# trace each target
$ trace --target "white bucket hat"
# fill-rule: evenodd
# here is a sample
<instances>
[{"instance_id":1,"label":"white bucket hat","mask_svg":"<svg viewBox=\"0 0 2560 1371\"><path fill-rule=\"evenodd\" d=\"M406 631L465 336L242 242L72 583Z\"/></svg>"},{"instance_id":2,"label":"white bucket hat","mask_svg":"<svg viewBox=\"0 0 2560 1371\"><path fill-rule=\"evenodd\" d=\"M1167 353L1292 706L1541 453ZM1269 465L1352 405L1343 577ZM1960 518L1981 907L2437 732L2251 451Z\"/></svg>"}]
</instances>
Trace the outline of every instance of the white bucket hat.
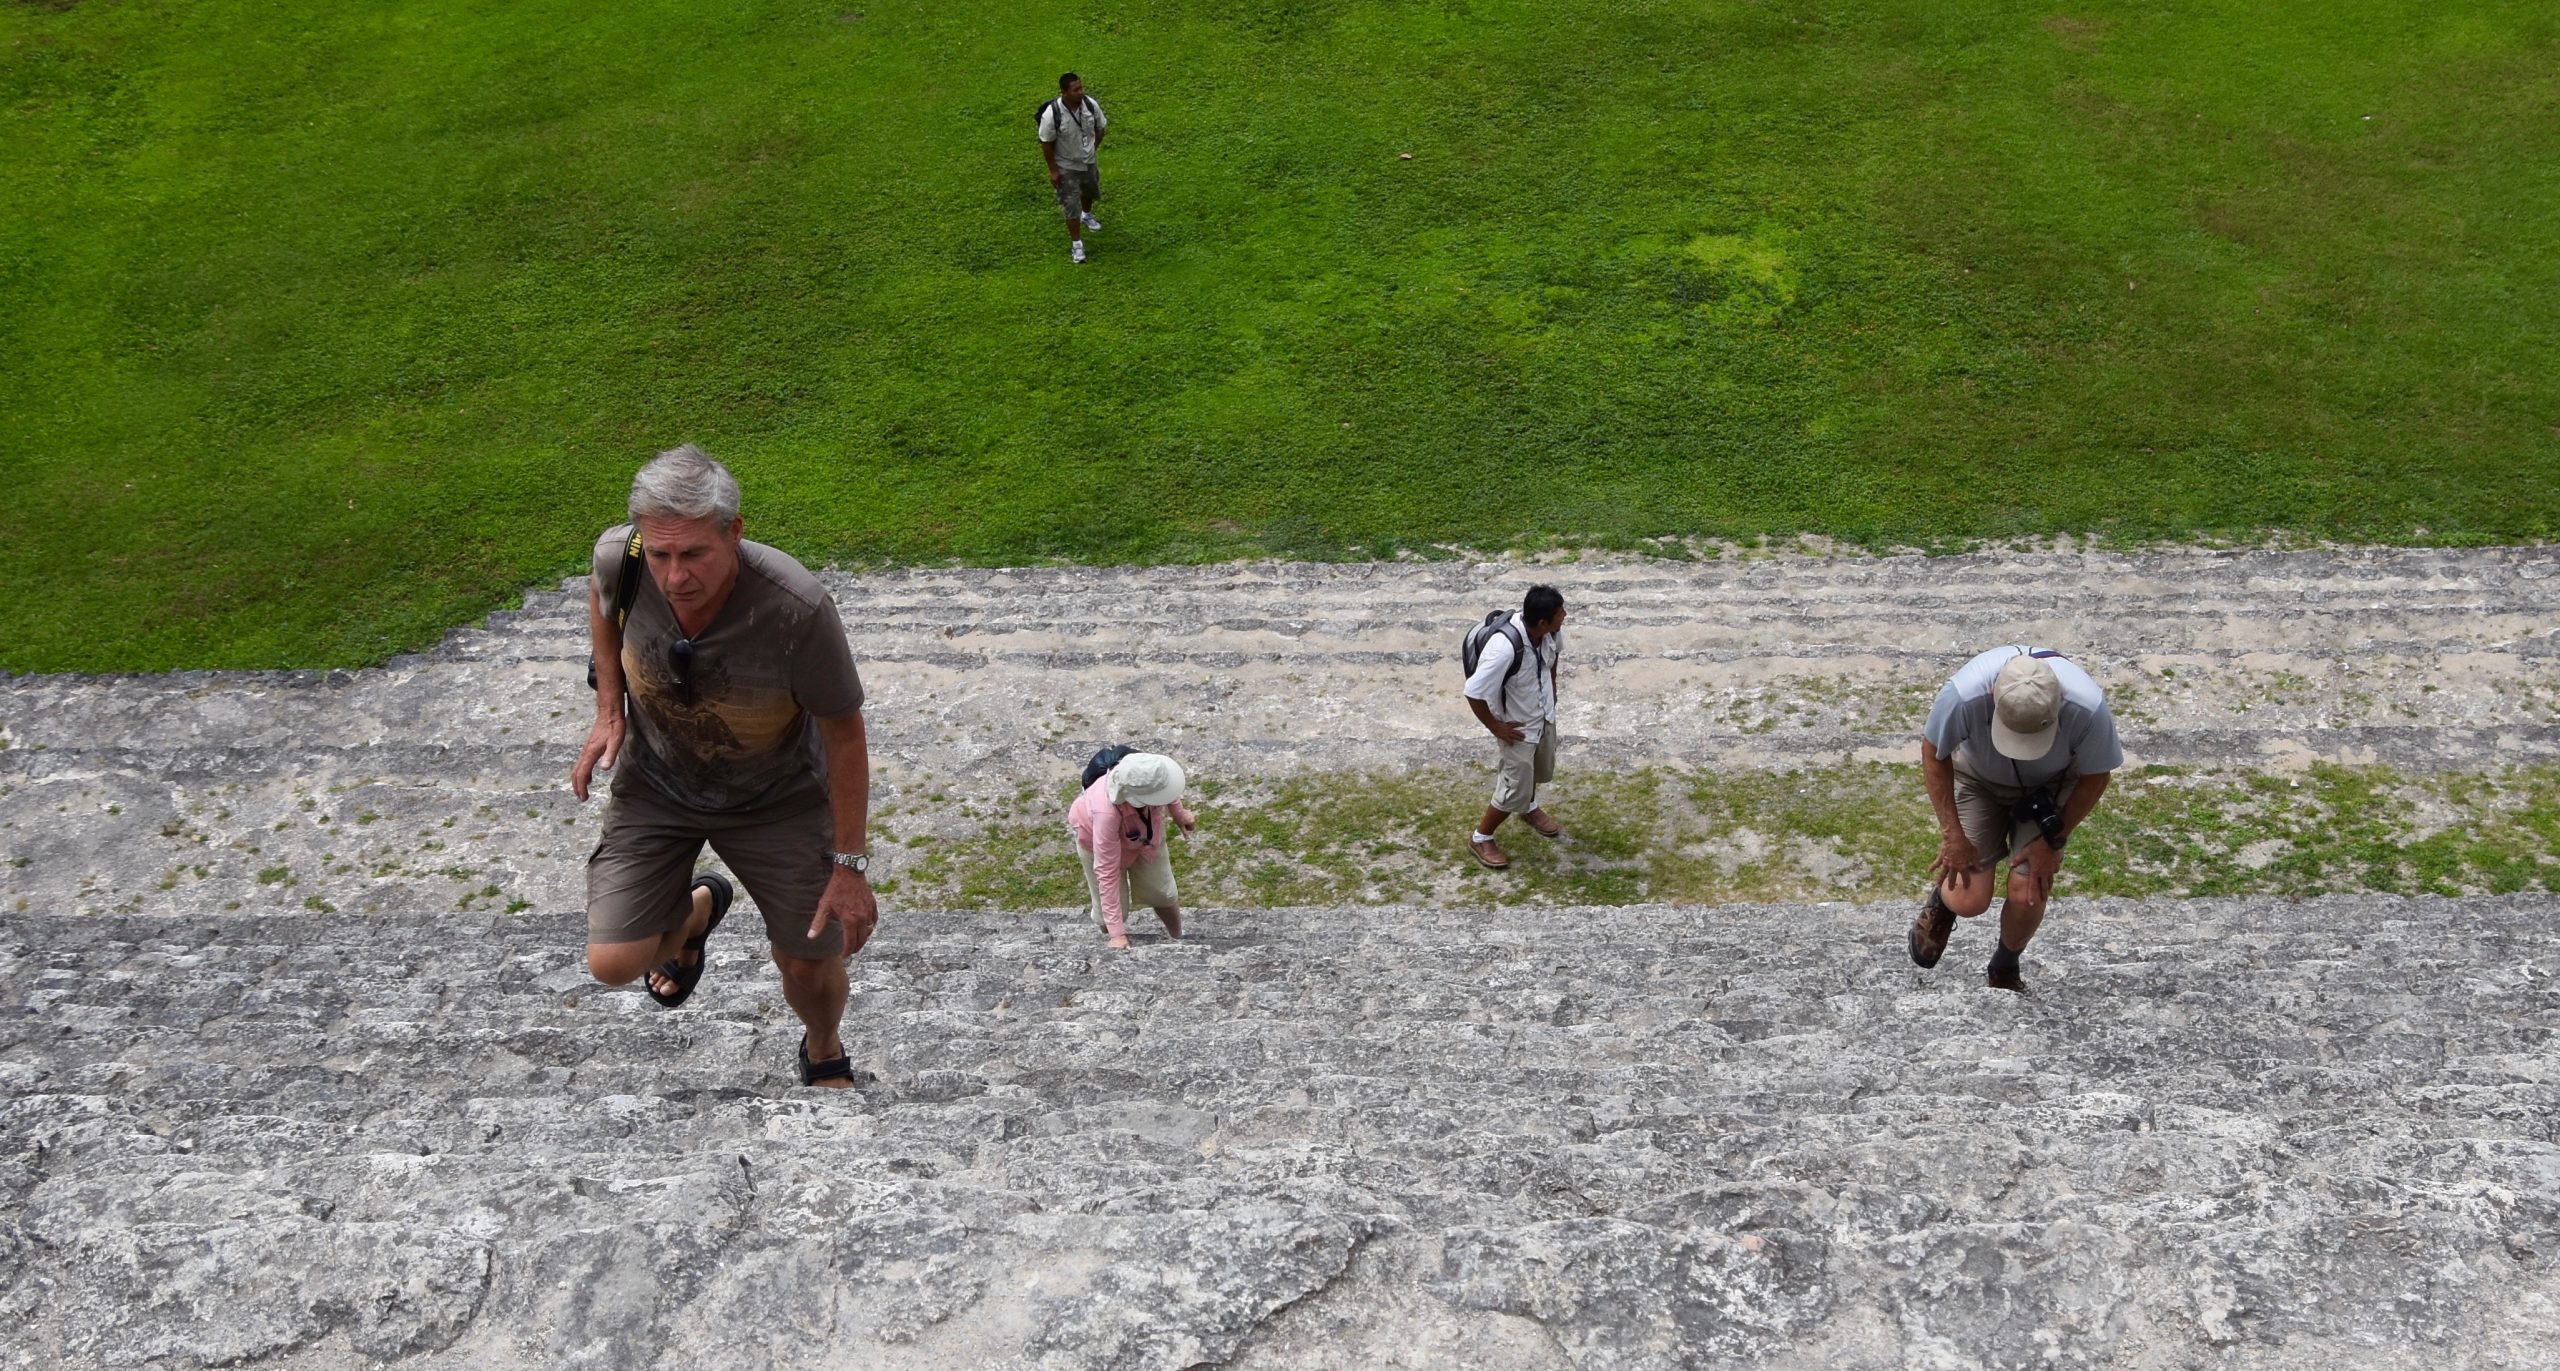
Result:
<instances>
[{"instance_id":1,"label":"white bucket hat","mask_svg":"<svg viewBox=\"0 0 2560 1371\"><path fill-rule=\"evenodd\" d=\"M1995 750L2004 757L2022 761L2042 760L2050 751L2058 728L2058 715L2063 693L2058 677L2046 660L2023 652L2006 662L1997 674L1992 691L1994 706L1991 735Z\"/></svg>"},{"instance_id":2,"label":"white bucket hat","mask_svg":"<svg viewBox=\"0 0 2560 1371\"><path fill-rule=\"evenodd\" d=\"M1157 754L1135 753L1125 757L1112 768L1107 780L1106 793L1112 803L1128 803L1144 806L1168 805L1182 800L1186 787L1186 778L1180 766L1168 757Z\"/></svg>"}]
</instances>

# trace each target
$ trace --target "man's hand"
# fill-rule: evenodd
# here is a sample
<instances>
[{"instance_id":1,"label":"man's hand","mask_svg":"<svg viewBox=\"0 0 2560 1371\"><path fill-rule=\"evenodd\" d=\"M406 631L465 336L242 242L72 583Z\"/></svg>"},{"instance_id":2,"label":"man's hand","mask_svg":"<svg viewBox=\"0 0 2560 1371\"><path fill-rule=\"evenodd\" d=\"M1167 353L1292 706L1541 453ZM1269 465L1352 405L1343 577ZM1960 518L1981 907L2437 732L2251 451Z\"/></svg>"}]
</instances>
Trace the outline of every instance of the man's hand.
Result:
<instances>
[{"instance_id":1,"label":"man's hand","mask_svg":"<svg viewBox=\"0 0 2560 1371\"><path fill-rule=\"evenodd\" d=\"M1062 172L1056 167L1052 165L1049 169L1049 179L1053 189L1059 187L1062 181Z\"/></svg>"},{"instance_id":2,"label":"man's hand","mask_svg":"<svg viewBox=\"0 0 2560 1371\"><path fill-rule=\"evenodd\" d=\"M1520 726L1494 717L1489 720L1487 726L1496 738L1507 743L1517 743L1525 740L1525 732Z\"/></svg>"},{"instance_id":3,"label":"man's hand","mask_svg":"<svg viewBox=\"0 0 2560 1371\"><path fill-rule=\"evenodd\" d=\"M1931 876L1960 876L1978 868L1979 854L1970 839L1959 829L1942 835L1941 847L1929 870Z\"/></svg>"},{"instance_id":4,"label":"man's hand","mask_svg":"<svg viewBox=\"0 0 2560 1371\"><path fill-rule=\"evenodd\" d=\"M1186 835L1192 834L1196 828L1196 816L1186 809L1177 813L1175 818L1178 828Z\"/></svg>"},{"instance_id":5,"label":"man's hand","mask_svg":"<svg viewBox=\"0 0 2560 1371\"><path fill-rule=\"evenodd\" d=\"M625 738L626 721L621 715L599 717L591 729L573 769L571 778L573 794L582 803L587 799L593 774L599 767L609 771L615 766Z\"/></svg>"},{"instance_id":6,"label":"man's hand","mask_svg":"<svg viewBox=\"0 0 2560 1371\"><path fill-rule=\"evenodd\" d=\"M838 865L822 897L817 914L806 935L812 940L822 938L830 923L840 928L844 937L844 955L851 956L865 945L876 927L878 915L875 897L864 875Z\"/></svg>"},{"instance_id":7,"label":"man's hand","mask_svg":"<svg viewBox=\"0 0 2560 1371\"><path fill-rule=\"evenodd\" d=\"M2049 897L2062 860L2062 853L2053 848L2044 838L2038 837L2012 860L2011 869L2013 876L2023 874L2033 880L2040 895Z\"/></svg>"}]
</instances>

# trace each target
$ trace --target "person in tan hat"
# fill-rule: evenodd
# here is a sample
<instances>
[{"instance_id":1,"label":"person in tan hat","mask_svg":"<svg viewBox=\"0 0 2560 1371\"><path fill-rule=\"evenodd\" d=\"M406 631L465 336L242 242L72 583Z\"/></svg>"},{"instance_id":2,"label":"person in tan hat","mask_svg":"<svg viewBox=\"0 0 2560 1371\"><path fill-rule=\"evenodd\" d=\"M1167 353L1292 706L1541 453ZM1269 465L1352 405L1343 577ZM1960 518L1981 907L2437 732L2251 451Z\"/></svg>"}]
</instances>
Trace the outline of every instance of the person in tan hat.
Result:
<instances>
[{"instance_id":1,"label":"person in tan hat","mask_svg":"<svg viewBox=\"0 0 2560 1371\"><path fill-rule=\"evenodd\" d=\"M1925 725L1919 751L1925 783L1941 832L1941 848L1930 870L1935 882L1908 936L1909 955L1923 969L1936 965L1959 918L1980 916L1991 904L1995 866L2009 863L1999 936L1987 969L1987 984L2024 993L2019 958L2043 919L2066 844L2098 802L2124 756L2103 691L2086 672L2049 650L2012 644L1973 657L1941 690Z\"/></svg>"},{"instance_id":2,"label":"person in tan hat","mask_svg":"<svg viewBox=\"0 0 2560 1371\"><path fill-rule=\"evenodd\" d=\"M1179 896L1167 849L1171 829L1192 833L1197 820L1182 802L1187 782L1181 767L1167 756L1133 752L1119 760L1085 790L1070 807L1068 822L1086 881L1093 916L1116 950L1130 947L1125 921L1126 906L1139 903L1152 907L1170 938L1183 936Z\"/></svg>"}]
</instances>

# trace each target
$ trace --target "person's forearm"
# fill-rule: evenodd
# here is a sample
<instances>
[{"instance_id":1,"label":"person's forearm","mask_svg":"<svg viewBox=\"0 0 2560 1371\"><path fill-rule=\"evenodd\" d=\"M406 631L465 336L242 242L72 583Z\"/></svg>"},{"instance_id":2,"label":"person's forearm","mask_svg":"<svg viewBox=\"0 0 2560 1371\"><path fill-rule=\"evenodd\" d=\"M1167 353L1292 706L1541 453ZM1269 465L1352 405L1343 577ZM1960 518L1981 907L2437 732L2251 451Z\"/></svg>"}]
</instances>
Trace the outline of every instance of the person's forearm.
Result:
<instances>
[{"instance_id":1,"label":"person's forearm","mask_svg":"<svg viewBox=\"0 0 2560 1371\"><path fill-rule=\"evenodd\" d=\"M1043 157L1049 171L1054 174L1058 171L1058 165L1055 158L1054 145L1047 143L1040 144Z\"/></svg>"},{"instance_id":2,"label":"person's forearm","mask_svg":"<svg viewBox=\"0 0 2560 1371\"><path fill-rule=\"evenodd\" d=\"M1496 726L1499 721L1492 712L1486 701L1470 695L1467 699L1472 712L1481 724L1490 732L1500 735Z\"/></svg>"},{"instance_id":3,"label":"person's forearm","mask_svg":"<svg viewBox=\"0 0 2560 1371\"><path fill-rule=\"evenodd\" d=\"M1098 822L1092 851L1095 889L1099 898L1107 931L1116 937L1124 933L1126 916L1121 897L1125 852L1118 838L1117 818L1114 814L1108 830Z\"/></svg>"},{"instance_id":4,"label":"person's forearm","mask_svg":"<svg viewBox=\"0 0 2560 1371\"><path fill-rule=\"evenodd\" d=\"M599 590L591 585L590 604L591 656L595 674L597 719L601 721L620 719L624 713L625 682L620 657L622 632L602 606Z\"/></svg>"},{"instance_id":5,"label":"person's forearm","mask_svg":"<svg viewBox=\"0 0 2560 1371\"><path fill-rule=\"evenodd\" d=\"M867 830L869 774L866 733L862 714L857 711L841 719L820 719L827 764L827 786L831 804L836 851L857 854L867 852Z\"/></svg>"},{"instance_id":6,"label":"person's forearm","mask_svg":"<svg viewBox=\"0 0 2560 1371\"><path fill-rule=\"evenodd\" d=\"M2079 825L2094 809L2111 782L2111 773L2098 773L2080 777L2064 803L2060 818L2066 842Z\"/></svg>"},{"instance_id":7,"label":"person's forearm","mask_svg":"<svg viewBox=\"0 0 2560 1371\"><path fill-rule=\"evenodd\" d=\"M1927 792L1943 836L1953 836L1962 831L1954 796L1954 774L1951 760L1941 757L1930 742L1925 739L1921 742L1921 767Z\"/></svg>"}]
</instances>

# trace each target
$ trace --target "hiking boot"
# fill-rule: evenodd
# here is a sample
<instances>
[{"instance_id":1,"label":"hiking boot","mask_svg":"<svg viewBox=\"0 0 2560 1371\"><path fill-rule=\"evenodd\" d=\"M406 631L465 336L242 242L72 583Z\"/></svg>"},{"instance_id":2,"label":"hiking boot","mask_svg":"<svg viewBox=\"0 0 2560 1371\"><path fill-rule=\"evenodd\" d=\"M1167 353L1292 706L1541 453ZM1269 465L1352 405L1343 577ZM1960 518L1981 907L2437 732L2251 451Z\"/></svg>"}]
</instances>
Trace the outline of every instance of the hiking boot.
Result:
<instances>
[{"instance_id":1,"label":"hiking boot","mask_svg":"<svg viewBox=\"0 0 2560 1371\"><path fill-rule=\"evenodd\" d=\"M1508 867L1510 860L1508 855L1492 840L1479 841L1470 836L1469 850L1479 862L1487 868L1499 870Z\"/></svg>"},{"instance_id":2,"label":"hiking boot","mask_svg":"<svg viewBox=\"0 0 2560 1371\"><path fill-rule=\"evenodd\" d=\"M2020 968L2014 964L2006 967L1994 966L1986 970L1986 983L1989 987L2011 991L2021 995L2030 994L2023 980Z\"/></svg>"},{"instance_id":3,"label":"hiking boot","mask_svg":"<svg viewBox=\"0 0 2560 1371\"><path fill-rule=\"evenodd\" d=\"M1933 885L1931 892L1909 932L1908 949L1912 961L1922 969L1933 968L1942 957L1958 917L1944 903L1941 887Z\"/></svg>"}]
</instances>

